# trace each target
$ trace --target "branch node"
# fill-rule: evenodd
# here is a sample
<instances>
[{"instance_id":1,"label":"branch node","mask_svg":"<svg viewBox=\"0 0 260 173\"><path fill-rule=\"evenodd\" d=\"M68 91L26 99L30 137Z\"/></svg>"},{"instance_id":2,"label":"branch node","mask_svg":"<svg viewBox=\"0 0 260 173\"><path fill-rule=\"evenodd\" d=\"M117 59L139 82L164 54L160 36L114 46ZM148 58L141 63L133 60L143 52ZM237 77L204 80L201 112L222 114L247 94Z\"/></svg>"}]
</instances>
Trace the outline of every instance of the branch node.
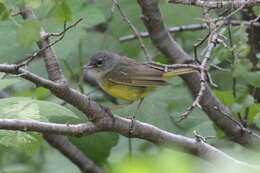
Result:
<instances>
[{"instance_id":1,"label":"branch node","mask_svg":"<svg viewBox=\"0 0 260 173\"><path fill-rule=\"evenodd\" d=\"M196 130L195 131L194 129L193 134L195 138L196 142L206 142L206 138L198 134Z\"/></svg>"},{"instance_id":2,"label":"branch node","mask_svg":"<svg viewBox=\"0 0 260 173\"><path fill-rule=\"evenodd\" d=\"M193 133L194 137L195 135L195 140L198 142L204 142L204 143L209 139L215 139L218 137L214 136L207 136L205 137L201 135L200 136L196 130L194 130Z\"/></svg>"}]
</instances>

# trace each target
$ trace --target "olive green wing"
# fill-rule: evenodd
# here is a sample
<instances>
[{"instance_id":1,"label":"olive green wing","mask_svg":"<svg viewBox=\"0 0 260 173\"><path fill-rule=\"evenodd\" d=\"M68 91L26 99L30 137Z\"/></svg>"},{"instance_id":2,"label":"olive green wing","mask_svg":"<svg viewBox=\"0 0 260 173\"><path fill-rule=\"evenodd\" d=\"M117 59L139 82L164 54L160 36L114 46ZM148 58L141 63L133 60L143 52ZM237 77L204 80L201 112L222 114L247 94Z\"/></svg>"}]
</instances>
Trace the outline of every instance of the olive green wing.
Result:
<instances>
[{"instance_id":1,"label":"olive green wing","mask_svg":"<svg viewBox=\"0 0 260 173\"><path fill-rule=\"evenodd\" d=\"M162 86L170 84L163 78L163 72L159 70L152 68L147 65L143 64L140 64L134 61L130 61L132 62L122 62L115 67L112 71L107 74L107 79L114 83L132 86L146 87L151 86Z\"/></svg>"}]
</instances>

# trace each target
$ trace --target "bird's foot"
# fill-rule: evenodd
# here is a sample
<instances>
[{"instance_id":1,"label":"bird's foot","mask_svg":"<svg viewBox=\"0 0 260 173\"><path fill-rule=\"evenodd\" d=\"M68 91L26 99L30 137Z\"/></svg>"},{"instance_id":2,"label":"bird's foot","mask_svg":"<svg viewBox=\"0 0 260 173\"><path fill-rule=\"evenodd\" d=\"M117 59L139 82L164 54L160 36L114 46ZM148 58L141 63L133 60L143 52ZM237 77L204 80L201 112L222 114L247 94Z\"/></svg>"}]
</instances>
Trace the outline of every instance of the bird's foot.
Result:
<instances>
[{"instance_id":1,"label":"bird's foot","mask_svg":"<svg viewBox=\"0 0 260 173\"><path fill-rule=\"evenodd\" d=\"M128 134L129 134L129 137L132 137L134 129L134 122L136 117L135 116L134 114L133 116L126 117L131 120L131 121Z\"/></svg>"}]
</instances>

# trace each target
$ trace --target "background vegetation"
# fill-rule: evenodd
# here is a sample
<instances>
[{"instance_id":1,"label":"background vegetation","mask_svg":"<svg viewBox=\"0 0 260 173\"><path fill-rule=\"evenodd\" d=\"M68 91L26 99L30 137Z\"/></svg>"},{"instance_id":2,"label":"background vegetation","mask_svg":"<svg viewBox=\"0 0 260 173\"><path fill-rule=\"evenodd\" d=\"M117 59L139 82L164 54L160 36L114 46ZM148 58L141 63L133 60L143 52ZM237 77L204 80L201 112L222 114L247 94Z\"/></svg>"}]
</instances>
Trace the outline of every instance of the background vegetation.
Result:
<instances>
[{"instance_id":1,"label":"background vegetation","mask_svg":"<svg viewBox=\"0 0 260 173\"><path fill-rule=\"evenodd\" d=\"M66 33L64 39L53 47L59 59L62 70L69 81L70 86L86 94L95 89L84 83L82 66L89 62L90 55L98 50L110 50L135 59L139 61L144 61L144 55L137 40L122 42L118 41L120 37L133 34L129 27L123 20L118 10L111 11L113 1L105 0L72 0L0 0L0 62L9 64L22 62L27 56L38 49L35 43L39 38L39 31L42 26L48 33L57 33L62 31L64 21L70 24L82 17L83 21ZM180 173L219 171L214 165L189 154L184 154L180 149L166 150L147 141L138 139L132 139L130 144L128 138L109 132L103 132L79 138L71 137L68 139L97 164L112 172L168 172L172 170ZM254 95L252 90L260 86L260 71L252 71L252 67L259 70L260 64L253 64L249 58L252 48L248 41L247 25L230 26L231 34L230 38L228 26L220 30L225 37L229 48L218 46L213 52L211 63L231 69L230 73L212 69L210 72L214 81L218 87L212 87L212 90L221 102L230 108L235 118L245 122L256 130L260 129L260 98ZM190 137L194 137L193 131L196 130L201 136L216 136L217 138L206 141L212 145L237 159L254 164L260 164L259 153L231 141L222 130L216 127L203 111L196 108L187 119L177 124L178 117L192 104L193 99L187 87L179 77L170 81L173 85L160 88L146 98L137 119L173 133ZM85 115L51 94L49 90L39 87L21 78L8 76L1 72L0 88L2 97L9 97L0 100L0 118L6 118L61 123L83 123L87 121ZM45 142L40 133L0 130L0 173L11 173L50 172L63 173L80 172L77 167ZM186 25L196 23L202 23L202 9L195 7L171 4L165 1L161 1L160 6L166 23L169 27ZM193 57L193 44L207 35L207 30L185 31L172 34L176 41ZM139 31L146 31L140 16L141 14L140 8L136 2L131 0L120 0L119 2L129 18ZM27 69L40 76L47 77L44 64L40 55L28 65ZM19 16L10 16L26 6L33 9L38 19L24 20ZM144 42L150 53L158 62L168 63L167 59L155 49L148 36ZM90 95L92 99L103 105L113 105L101 92L96 92ZM128 117L135 109L136 103L114 112L121 116ZM260 15L260 8L254 7L253 9L256 15ZM216 16L220 14L222 10L216 10L211 14ZM242 20L242 15L238 13L233 18ZM129 152L133 155L132 162L128 162ZM233 80L236 79L235 94ZM51 41L55 41L56 37L51 37ZM259 61L260 54L256 54ZM232 39L233 45L229 45ZM203 49L203 44L199 50Z\"/></svg>"}]
</instances>

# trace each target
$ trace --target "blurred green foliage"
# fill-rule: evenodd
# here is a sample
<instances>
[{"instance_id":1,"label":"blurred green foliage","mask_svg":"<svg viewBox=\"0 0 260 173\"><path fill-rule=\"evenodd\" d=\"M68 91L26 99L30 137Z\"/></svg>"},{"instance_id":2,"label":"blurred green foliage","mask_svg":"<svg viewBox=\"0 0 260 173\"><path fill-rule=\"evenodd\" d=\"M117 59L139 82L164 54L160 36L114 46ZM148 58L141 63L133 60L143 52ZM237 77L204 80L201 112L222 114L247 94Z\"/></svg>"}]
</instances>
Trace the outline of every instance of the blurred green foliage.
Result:
<instances>
[{"instance_id":1,"label":"blurred green foliage","mask_svg":"<svg viewBox=\"0 0 260 173\"><path fill-rule=\"evenodd\" d=\"M35 42L39 40L40 36L40 24L38 20L33 19L29 19L25 21L20 25L18 31L17 29L16 38L18 43L22 46L27 47L31 45Z\"/></svg>"},{"instance_id":2,"label":"blurred green foliage","mask_svg":"<svg viewBox=\"0 0 260 173\"><path fill-rule=\"evenodd\" d=\"M82 88L86 94L93 89L89 86L83 86L82 77L82 66L89 61L90 55L97 50L104 49L113 51L140 61L144 60L144 55L137 40L120 43L119 38L126 35L133 34L131 30L123 20L117 9L111 14L112 3L108 0L99 0L94 2L86 0L0 0L0 63L17 63L22 61L29 55L38 50L35 43L39 38L39 31L42 26L47 32L57 33L62 31L64 22L68 25L82 17L84 20L66 33L64 39L53 47L59 59L63 71L71 86L77 89ZM128 139L117 134L106 132L80 138L69 138L79 149L100 165L105 167L111 172L168 172L172 170L183 173L198 172L220 172L213 165L183 153L170 150L164 150L144 140L132 139L133 159L128 162L129 146ZM227 139L224 133L214 125L201 110L195 109L186 121L177 124L178 117L192 102L192 97L188 89L179 77L170 81L172 85L160 88L146 98L137 119L154 125L162 129L178 134L193 137L193 131L197 130L202 136L217 136L218 138L208 142L235 157L254 163L259 164L258 155ZM247 42L246 26L231 27L233 45L226 49L219 45L214 49L211 62L223 67L230 68L232 72L211 71L212 76L219 88L212 88L219 100L229 108L235 116L247 117L248 124L260 128L260 104L256 102L249 87L260 87L260 72L251 72L252 64L247 58L251 50ZM63 102L54 96L46 89L37 87L25 80L0 74L0 89L10 94L13 98L4 99L0 100L0 118L7 118L62 123L81 123L87 121L85 116L70 105L60 106ZM76 167L44 142L40 134L8 131L1 130L0 135L0 173L33 172L80 172ZM201 22L193 19L202 17L201 9L197 8L178 5L169 5L165 0L160 2L165 21L168 26L177 26ZM206 30L192 31L173 34L174 38L180 43L184 50L193 55L192 45L207 34ZM119 2L129 18L139 31L145 31L145 27L140 19L140 8L135 1L127 0L121 0ZM27 68L34 73L43 77L47 77L44 64L41 58L36 58ZM24 21L20 16L10 16L24 7L31 7L38 18ZM135 111L137 102L127 107L114 112L118 115L128 117ZM158 54L149 38L145 38L144 42L152 55ZM91 95L93 99L102 97L98 102L104 105L112 104L99 93ZM167 59L162 55L158 55L155 60L160 62L167 63ZM228 28L220 30L222 34L229 39ZM237 81L235 87L232 82L234 77ZM52 37L50 43L58 38ZM254 9L259 15L259 8ZM224 164L222 170L227 170ZM199 50L203 49L205 45L202 45ZM234 95L234 87L237 95Z\"/></svg>"},{"instance_id":3,"label":"blurred green foliage","mask_svg":"<svg viewBox=\"0 0 260 173\"><path fill-rule=\"evenodd\" d=\"M147 154L143 155L139 154L134 155L134 157L130 159L122 159L121 161L113 163L110 172L115 173L122 173L120 172L129 173L137 172L144 173L167 173L171 172L184 173L198 173L196 172L205 173L209 173L207 172L216 173L220 172L225 173L256 173L260 170L255 169L235 167L225 163L220 164L222 166L220 170L218 166L209 164L190 155L184 153L177 149L175 151L166 149L162 149L158 154L152 153L154 154ZM224 161L219 160L219 164Z\"/></svg>"}]
</instances>

